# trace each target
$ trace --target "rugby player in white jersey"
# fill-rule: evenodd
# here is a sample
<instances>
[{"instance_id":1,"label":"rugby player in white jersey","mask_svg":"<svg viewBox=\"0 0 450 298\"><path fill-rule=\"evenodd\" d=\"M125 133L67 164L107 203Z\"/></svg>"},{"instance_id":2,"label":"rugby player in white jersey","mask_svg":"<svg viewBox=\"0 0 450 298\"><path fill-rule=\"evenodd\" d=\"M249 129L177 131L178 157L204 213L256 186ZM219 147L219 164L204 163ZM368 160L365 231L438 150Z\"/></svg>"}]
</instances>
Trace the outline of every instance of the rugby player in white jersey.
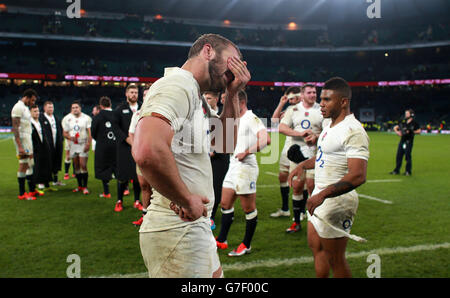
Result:
<instances>
[{"instance_id":1,"label":"rugby player in white jersey","mask_svg":"<svg viewBox=\"0 0 450 298\"><path fill-rule=\"evenodd\" d=\"M81 192L85 195L89 194L89 190L87 188L88 176L87 163L92 139L91 134L91 124L92 120L91 117L81 112L81 103L75 100L71 105L71 112L64 121L63 126L63 135L67 142L68 141L70 150L69 154L74 163L75 173L78 183L78 188L73 189L73 192Z\"/></svg>"},{"instance_id":2,"label":"rugby player in white jersey","mask_svg":"<svg viewBox=\"0 0 450 298\"><path fill-rule=\"evenodd\" d=\"M286 113L281 121L279 128L280 133L284 134L292 138L291 145L298 145L302 156L307 159L315 155L316 145L307 144L306 137L313 135L319 135L322 130L322 126L323 118L320 111L320 107L316 100L316 86L309 84L302 86L302 101L296 105ZM304 190L305 183L311 191L314 185L314 175L313 170L305 172L305 176L299 177L301 180L296 180L293 184L293 193L292 197L294 216L294 221L290 227L285 231L291 234L301 230L301 213L304 212L308 192ZM291 161L291 171L297 164Z\"/></svg>"},{"instance_id":3,"label":"rugby player in white jersey","mask_svg":"<svg viewBox=\"0 0 450 298\"><path fill-rule=\"evenodd\" d=\"M13 139L16 150L16 155L19 160L19 165L17 174L19 186L19 194L18 198L21 200L36 200L33 183L33 150L32 137L31 116L29 107L33 106L38 96L35 90L31 89L28 89L24 91L21 99L15 104L11 112L12 124L12 131L14 135ZM27 180L30 188L29 194L25 192L25 180Z\"/></svg>"},{"instance_id":4,"label":"rugby player in white jersey","mask_svg":"<svg viewBox=\"0 0 450 298\"><path fill-rule=\"evenodd\" d=\"M311 197L307 200L308 220L308 244L313 253L316 275L318 277L328 277L330 267L335 277L351 277L351 272L345 257L346 246L349 234L358 206L358 196L355 189L365 182L369 155L369 138L361 124L350 111L351 89L347 82L342 78L334 77L325 82L320 97L320 105L323 118L331 118L331 123L324 128L318 139L318 148L316 156L302 162L290 173L289 178L290 183L302 176L305 170L315 168L315 187Z\"/></svg>"},{"instance_id":5,"label":"rugby player in white jersey","mask_svg":"<svg viewBox=\"0 0 450 298\"><path fill-rule=\"evenodd\" d=\"M287 152L291 145L291 141L292 137L286 135L284 146L282 150L279 162L279 175L278 175L280 186L280 191L282 199L282 207L275 212L270 214L271 218L272 217L290 216L289 205L289 195L290 189L287 180L289 173L290 162L287 156ZM288 110L292 109L295 105L301 102L302 93L300 87L295 86L291 86L286 90L273 114L271 119L272 125L277 124L281 121L280 120ZM283 111L284 106L289 102L289 106Z\"/></svg>"},{"instance_id":6,"label":"rugby player in white jersey","mask_svg":"<svg viewBox=\"0 0 450 298\"><path fill-rule=\"evenodd\" d=\"M251 241L256 229L257 221L256 196L256 187L259 171L258 165L255 153L260 151L265 147L270 144L271 140L266 128L263 123L252 111L247 109L247 94L243 90L238 93L239 99L240 114L238 134L236 147L233 155L230 159L230 165L223 182L221 205L222 219L220 232L217 238L217 246L220 250L228 248L227 239L228 233L234 219L234 202L238 196L246 218L246 228L243 240L238 247L228 254L230 256L241 256L251 251Z\"/></svg>"},{"instance_id":7,"label":"rugby player in white jersey","mask_svg":"<svg viewBox=\"0 0 450 298\"><path fill-rule=\"evenodd\" d=\"M180 67L166 68L164 76L152 85L142 108L140 118L135 131L132 149L133 156L143 175L152 187L153 193L151 204L140 228L140 242L142 255L150 277L219 277L223 276L217 252L216 243L211 230L210 217L214 201L212 170L209 154L211 142L209 135L210 118L215 114L200 94L205 91L226 92L227 96L219 120L222 126L216 121L214 125L224 137L215 140L215 152L234 152L234 144L227 144L231 136L231 143L235 142L237 128L233 121L240 116L237 95L250 79L250 74L239 50L231 41L217 34L204 34L195 41L189 52L187 61ZM225 124L231 121L231 127Z\"/></svg>"}]
</instances>

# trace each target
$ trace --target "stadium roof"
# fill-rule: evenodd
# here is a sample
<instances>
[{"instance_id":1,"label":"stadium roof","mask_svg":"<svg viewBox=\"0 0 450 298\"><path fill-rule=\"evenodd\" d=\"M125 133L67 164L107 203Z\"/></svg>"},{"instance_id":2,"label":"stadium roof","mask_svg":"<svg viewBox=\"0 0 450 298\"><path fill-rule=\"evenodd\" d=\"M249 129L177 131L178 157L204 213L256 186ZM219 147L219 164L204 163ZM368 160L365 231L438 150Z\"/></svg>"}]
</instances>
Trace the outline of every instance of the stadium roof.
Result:
<instances>
[{"instance_id":1,"label":"stadium roof","mask_svg":"<svg viewBox=\"0 0 450 298\"><path fill-rule=\"evenodd\" d=\"M283 24L293 21L303 24L320 24L366 22L372 21L365 14L370 3L365 0L98 0L92 1L80 0L81 8L88 11L126 13L130 14L151 15L161 14L163 16L177 18L227 20L246 23L271 24ZM381 20L391 22L405 21L438 22L448 19L448 15L450 11L450 2L446 0L379 0L381 4ZM61 0L0 0L4 4L14 6L64 9L71 4Z\"/></svg>"}]
</instances>

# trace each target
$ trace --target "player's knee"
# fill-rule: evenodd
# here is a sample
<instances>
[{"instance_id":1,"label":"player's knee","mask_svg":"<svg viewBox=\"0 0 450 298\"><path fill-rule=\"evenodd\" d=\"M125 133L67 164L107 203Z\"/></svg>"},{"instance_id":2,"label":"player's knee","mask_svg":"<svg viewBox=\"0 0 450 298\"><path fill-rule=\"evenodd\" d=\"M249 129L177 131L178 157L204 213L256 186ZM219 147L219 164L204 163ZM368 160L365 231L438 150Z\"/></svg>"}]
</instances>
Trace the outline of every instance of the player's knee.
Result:
<instances>
[{"instance_id":1,"label":"player's knee","mask_svg":"<svg viewBox=\"0 0 450 298\"><path fill-rule=\"evenodd\" d=\"M339 253L331 251L326 251L326 254L331 267L333 268L342 266L343 265L346 263L345 254L340 252Z\"/></svg>"},{"instance_id":2,"label":"player's knee","mask_svg":"<svg viewBox=\"0 0 450 298\"><path fill-rule=\"evenodd\" d=\"M233 205L230 201L226 200L223 200L223 197L220 203L221 208L224 210L228 210L232 208L233 206Z\"/></svg>"},{"instance_id":3,"label":"player's knee","mask_svg":"<svg viewBox=\"0 0 450 298\"><path fill-rule=\"evenodd\" d=\"M281 184L287 184L284 186L288 186L287 179L288 181L288 173L284 172L280 172L278 176L278 178L281 186Z\"/></svg>"},{"instance_id":4,"label":"player's knee","mask_svg":"<svg viewBox=\"0 0 450 298\"><path fill-rule=\"evenodd\" d=\"M295 179L294 180L292 184L293 191L294 193L298 193L298 194L303 192L304 182L305 184L304 180L301 180L299 181Z\"/></svg>"}]
</instances>

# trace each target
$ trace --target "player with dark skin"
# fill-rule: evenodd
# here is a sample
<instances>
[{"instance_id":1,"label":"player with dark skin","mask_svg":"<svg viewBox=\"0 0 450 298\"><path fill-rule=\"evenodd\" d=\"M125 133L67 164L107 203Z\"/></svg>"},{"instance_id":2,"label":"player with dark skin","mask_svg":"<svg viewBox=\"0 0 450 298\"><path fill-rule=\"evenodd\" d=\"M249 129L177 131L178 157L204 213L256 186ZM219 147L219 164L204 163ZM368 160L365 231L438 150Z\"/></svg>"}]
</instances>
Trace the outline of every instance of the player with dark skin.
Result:
<instances>
[{"instance_id":1,"label":"player with dark skin","mask_svg":"<svg viewBox=\"0 0 450 298\"><path fill-rule=\"evenodd\" d=\"M317 277L328 277L330 268L331 268L335 277L351 277L351 272L345 257L345 253L348 237L332 238L323 238L319 236L312 223L308 221L308 243L314 255L315 267ZM356 158L347 158L348 169L348 173L342 177L340 181L330 185L318 193L309 198L306 205L309 214L313 217L315 209L321 205L328 198L336 197L349 192L356 188L365 182L367 173L367 160ZM320 105L322 114L324 118L332 118L331 128L335 126L351 114L350 109L350 99L342 95L335 90L322 89ZM292 185L294 177L301 177L304 169L312 169L315 167L316 157L314 156L298 165L289 175L289 183Z\"/></svg>"}]
</instances>

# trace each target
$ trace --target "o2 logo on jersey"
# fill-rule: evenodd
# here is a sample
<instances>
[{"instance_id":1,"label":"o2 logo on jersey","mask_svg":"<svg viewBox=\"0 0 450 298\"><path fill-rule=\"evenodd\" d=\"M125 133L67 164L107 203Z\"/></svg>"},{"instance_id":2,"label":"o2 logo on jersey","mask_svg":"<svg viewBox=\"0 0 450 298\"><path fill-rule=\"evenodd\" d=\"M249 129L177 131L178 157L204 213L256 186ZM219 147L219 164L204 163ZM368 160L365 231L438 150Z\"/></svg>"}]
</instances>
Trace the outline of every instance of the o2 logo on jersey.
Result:
<instances>
[{"instance_id":1,"label":"o2 logo on jersey","mask_svg":"<svg viewBox=\"0 0 450 298\"><path fill-rule=\"evenodd\" d=\"M301 122L301 127L304 129L308 129L311 125L310 121L306 119Z\"/></svg>"},{"instance_id":2,"label":"o2 logo on jersey","mask_svg":"<svg viewBox=\"0 0 450 298\"><path fill-rule=\"evenodd\" d=\"M73 128L74 131L80 131L80 127L77 123Z\"/></svg>"},{"instance_id":3,"label":"o2 logo on jersey","mask_svg":"<svg viewBox=\"0 0 450 298\"><path fill-rule=\"evenodd\" d=\"M316 162L319 163L319 167L322 168L324 167L324 160L322 160L323 152L321 146L320 147L319 145L318 150L316 157L318 154L318 157L316 158Z\"/></svg>"}]
</instances>

